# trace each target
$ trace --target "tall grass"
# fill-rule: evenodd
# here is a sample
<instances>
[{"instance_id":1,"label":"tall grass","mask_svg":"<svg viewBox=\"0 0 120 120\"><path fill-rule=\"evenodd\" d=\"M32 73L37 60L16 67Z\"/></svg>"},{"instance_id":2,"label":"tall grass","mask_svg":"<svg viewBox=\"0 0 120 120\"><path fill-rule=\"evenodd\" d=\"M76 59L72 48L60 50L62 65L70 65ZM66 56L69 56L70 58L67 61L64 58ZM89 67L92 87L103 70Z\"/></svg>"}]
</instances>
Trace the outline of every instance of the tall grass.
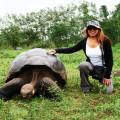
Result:
<instances>
[{"instance_id":1,"label":"tall grass","mask_svg":"<svg viewBox=\"0 0 120 120\"><path fill-rule=\"evenodd\" d=\"M92 92L88 95L86 96L81 92L80 87L80 81L79 72L77 68L80 62L85 60L85 55L84 57L83 52L77 52L73 54L62 54L58 55L60 59L64 62L67 71L68 79L67 86L63 94L63 98L60 102L48 100L48 99L41 97L35 97L30 100L27 100L23 99L19 96L14 96L11 100L7 101L0 100L0 120L119 120L120 112L120 77L114 76L113 78L115 90L115 91L112 95L101 94L98 92ZM16 56L17 55L26 50L0 50L0 85L2 86L4 83L5 77L7 73L9 66L11 62ZM120 56L119 54L120 50L118 46L113 47L114 58L114 62L113 71L116 70L120 70ZM98 81L91 79L91 81L94 85L98 85Z\"/></svg>"}]
</instances>

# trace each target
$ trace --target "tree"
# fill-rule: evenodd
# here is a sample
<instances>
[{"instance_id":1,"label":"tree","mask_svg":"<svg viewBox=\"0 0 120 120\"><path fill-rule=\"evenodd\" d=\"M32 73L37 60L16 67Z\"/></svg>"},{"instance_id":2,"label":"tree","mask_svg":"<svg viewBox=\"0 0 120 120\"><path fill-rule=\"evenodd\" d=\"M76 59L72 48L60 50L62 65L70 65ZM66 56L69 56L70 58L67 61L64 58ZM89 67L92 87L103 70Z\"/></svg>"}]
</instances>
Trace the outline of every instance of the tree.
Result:
<instances>
[{"instance_id":1,"label":"tree","mask_svg":"<svg viewBox=\"0 0 120 120\"><path fill-rule=\"evenodd\" d=\"M12 26L14 25L10 26L7 28L1 30L1 35L2 39L1 37L2 42L1 40L2 43L6 43L10 45L15 49L16 49L16 47L20 45L21 36L20 35L20 30L18 26Z\"/></svg>"},{"instance_id":2,"label":"tree","mask_svg":"<svg viewBox=\"0 0 120 120\"><path fill-rule=\"evenodd\" d=\"M108 18L106 15L107 19L105 17L106 13L104 16L104 18L102 22L101 23L103 28L105 32L110 38L111 39L113 44L115 44L119 42L120 42L120 34L119 36L120 30L120 5L119 3L116 7L116 8L112 13L109 18Z\"/></svg>"},{"instance_id":3,"label":"tree","mask_svg":"<svg viewBox=\"0 0 120 120\"><path fill-rule=\"evenodd\" d=\"M104 20L108 20L109 13L107 9L107 6L105 5L103 5L101 6L99 12L100 10L100 19Z\"/></svg>"}]
</instances>

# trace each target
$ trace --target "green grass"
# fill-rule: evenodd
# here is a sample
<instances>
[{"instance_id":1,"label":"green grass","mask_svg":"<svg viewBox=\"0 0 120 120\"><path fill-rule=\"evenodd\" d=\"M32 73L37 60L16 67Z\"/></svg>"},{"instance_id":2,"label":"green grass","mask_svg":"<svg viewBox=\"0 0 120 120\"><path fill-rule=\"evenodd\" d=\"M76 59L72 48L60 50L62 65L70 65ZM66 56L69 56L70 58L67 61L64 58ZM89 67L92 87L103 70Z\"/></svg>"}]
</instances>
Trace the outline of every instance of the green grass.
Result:
<instances>
[{"instance_id":1,"label":"green grass","mask_svg":"<svg viewBox=\"0 0 120 120\"><path fill-rule=\"evenodd\" d=\"M63 94L63 98L60 102L54 101L49 100L42 97L37 97L33 98L30 100L25 100L18 96L12 97L14 98L6 102L0 99L0 120L119 120L120 114L120 77L118 77L114 76L113 78L115 90L115 91L112 95L100 94L99 92L95 92L95 91L86 96L82 93L79 86L80 86L80 81L79 72L77 68L80 62L85 60L85 57L82 52L76 52L78 53L70 54L61 54L59 55L60 59L64 62L67 72L68 78L68 82L67 87L64 91ZM9 66L12 61L17 55L26 50L0 50L0 83L1 87L3 85L5 81L5 77L8 71L9 67ZM118 46L113 47L114 58L114 62L113 71L116 70L120 70L120 50ZM98 85L98 82L91 79L91 82L96 85Z\"/></svg>"}]
</instances>

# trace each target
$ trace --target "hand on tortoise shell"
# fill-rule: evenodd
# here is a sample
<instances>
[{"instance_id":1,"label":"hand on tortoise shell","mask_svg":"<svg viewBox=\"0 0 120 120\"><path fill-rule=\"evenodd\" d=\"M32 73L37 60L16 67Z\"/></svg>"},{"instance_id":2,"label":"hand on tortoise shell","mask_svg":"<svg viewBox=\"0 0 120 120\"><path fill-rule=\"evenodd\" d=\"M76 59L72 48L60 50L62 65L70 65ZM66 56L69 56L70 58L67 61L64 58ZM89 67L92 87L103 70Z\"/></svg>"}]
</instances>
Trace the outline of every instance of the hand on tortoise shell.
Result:
<instances>
[{"instance_id":1,"label":"hand on tortoise shell","mask_svg":"<svg viewBox=\"0 0 120 120\"><path fill-rule=\"evenodd\" d=\"M51 50L46 53L50 55L55 55L56 53L56 51L55 50Z\"/></svg>"}]
</instances>

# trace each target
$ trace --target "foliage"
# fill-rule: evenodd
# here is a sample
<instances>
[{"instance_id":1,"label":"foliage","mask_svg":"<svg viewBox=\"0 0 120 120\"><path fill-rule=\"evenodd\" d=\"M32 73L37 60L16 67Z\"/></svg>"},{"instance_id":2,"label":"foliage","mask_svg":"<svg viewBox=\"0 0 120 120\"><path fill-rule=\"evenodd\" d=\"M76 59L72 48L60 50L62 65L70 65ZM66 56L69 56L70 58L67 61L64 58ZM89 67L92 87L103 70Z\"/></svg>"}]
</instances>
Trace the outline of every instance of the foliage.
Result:
<instances>
[{"instance_id":1,"label":"foliage","mask_svg":"<svg viewBox=\"0 0 120 120\"><path fill-rule=\"evenodd\" d=\"M120 9L120 5L119 3L116 7L116 9L111 13L112 14L108 16L109 13L108 12L106 7L104 6L101 7L101 13L102 11L101 15L104 15L100 17L104 19L103 20L101 23L102 26L104 31L105 31L106 35L111 39L113 44L119 43L120 39L120 34L119 36L120 30L120 20L119 22L120 16L120 11L119 13Z\"/></svg>"},{"instance_id":2,"label":"foliage","mask_svg":"<svg viewBox=\"0 0 120 120\"><path fill-rule=\"evenodd\" d=\"M5 44L11 45L14 49L15 48L20 45L20 41L21 37L20 34L20 30L18 26L10 25L12 26L10 26L7 28L1 30L1 33L0 40L3 46Z\"/></svg>"},{"instance_id":3,"label":"foliage","mask_svg":"<svg viewBox=\"0 0 120 120\"><path fill-rule=\"evenodd\" d=\"M25 47L23 46L32 47L36 46L47 47L51 46L60 47L69 46L76 43L76 41L79 41L83 36L83 31L86 25L87 21L95 19L95 20L99 20L104 31L107 36L112 40L114 45L120 41L120 34L119 36L120 30L120 4L116 5L115 10L113 11L108 11L107 7L103 4L100 8L98 12L94 3L83 1L76 5L77 4L71 4L67 6L62 7L62 6L57 8L51 9L50 8L41 10L37 12L32 12L25 15L20 15L18 16L13 14L8 16L0 21L3 26L0 31L0 43L1 47L6 46L13 46L11 47L15 48L18 46ZM45 46L46 43L51 43L46 45Z\"/></svg>"},{"instance_id":4,"label":"foliage","mask_svg":"<svg viewBox=\"0 0 120 120\"><path fill-rule=\"evenodd\" d=\"M62 97L63 92L62 91L58 86L54 85L53 85L49 87L48 88L48 92L46 97L52 100L59 101L61 101L63 96Z\"/></svg>"},{"instance_id":5,"label":"foliage","mask_svg":"<svg viewBox=\"0 0 120 120\"><path fill-rule=\"evenodd\" d=\"M14 48L18 46L29 46L34 47L34 43L38 44L41 46L42 46L42 42L49 41L54 45L58 47L64 46L68 46L70 44L74 44L75 42L80 40L82 36L82 32L85 26L87 21L91 19L96 19L98 18L95 5L91 3L83 2L77 5L73 4L72 4L65 7L61 7L52 9L41 10L38 12L34 12L28 13L25 15L20 15L18 16L13 14L7 16L5 22L4 20L1 22L5 23L2 25L5 26L1 29L0 40L1 46L3 46L8 45L13 47Z\"/></svg>"},{"instance_id":6,"label":"foliage","mask_svg":"<svg viewBox=\"0 0 120 120\"><path fill-rule=\"evenodd\" d=\"M104 5L102 5L100 9L100 16L102 20L107 20L108 18L109 12L107 11L107 7Z\"/></svg>"}]
</instances>

